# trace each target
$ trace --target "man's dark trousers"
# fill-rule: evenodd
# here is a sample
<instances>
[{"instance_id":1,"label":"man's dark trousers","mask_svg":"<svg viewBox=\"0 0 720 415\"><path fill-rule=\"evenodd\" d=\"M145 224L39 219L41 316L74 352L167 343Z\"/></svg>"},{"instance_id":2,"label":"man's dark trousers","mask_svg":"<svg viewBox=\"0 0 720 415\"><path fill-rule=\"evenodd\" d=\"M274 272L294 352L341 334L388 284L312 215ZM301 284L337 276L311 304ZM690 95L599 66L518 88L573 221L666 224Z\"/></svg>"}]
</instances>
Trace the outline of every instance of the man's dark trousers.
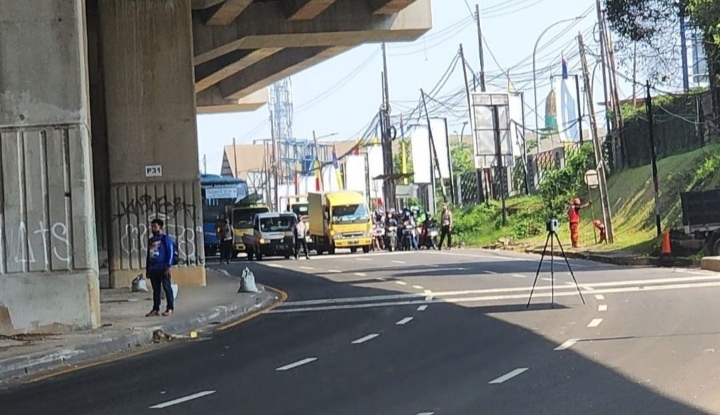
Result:
<instances>
[{"instance_id":1,"label":"man's dark trousers","mask_svg":"<svg viewBox=\"0 0 720 415\"><path fill-rule=\"evenodd\" d=\"M161 299L161 289L164 290L167 303L167 310L174 310L174 296L172 291L171 280L169 274L166 275L166 270L162 270L158 271L148 271L148 275L153 289L153 311L160 311Z\"/></svg>"}]
</instances>

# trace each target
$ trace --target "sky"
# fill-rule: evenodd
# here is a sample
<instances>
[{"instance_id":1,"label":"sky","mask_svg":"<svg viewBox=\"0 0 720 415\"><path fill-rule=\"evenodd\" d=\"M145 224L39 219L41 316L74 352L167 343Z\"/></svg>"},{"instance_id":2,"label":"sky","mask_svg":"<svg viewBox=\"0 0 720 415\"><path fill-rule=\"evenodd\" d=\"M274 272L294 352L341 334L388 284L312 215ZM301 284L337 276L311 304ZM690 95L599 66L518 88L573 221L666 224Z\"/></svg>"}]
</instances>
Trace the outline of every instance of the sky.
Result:
<instances>
[{"instance_id":1,"label":"sky","mask_svg":"<svg viewBox=\"0 0 720 415\"><path fill-rule=\"evenodd\" d=\"M570 74L580 73L580 61L576 39L579 31L584 33L586 43L597 51L596 15L593 0L484 0L479 3L484 41L487 91L503 91L507 89L507 73L515 90L524 91L526 102L526 124L530 129L535 126L532 72L532 51L539 34L556 22L586 14L585 18L555 25L541 38L536 58L539 113L541 127L544 115L544 99L550 91L550 75L560 76L562 56L566 56ZM430 93L447 72L458 53L459 45L463 44L466 60L473 71L479 71L478 37L475 22L471 14L475 6L474 0L432 0L433 28L421 38L413 42L388 44L389 95L393 114L405 113L406 119L419 103L421 87L436 101L429 106L432 117L447 117L450 133L461 131L467 116L467 106L464 93L462 67L458 64L434 94ZM311 138L314 130L318 136L333 134L335 140L357 139L376 115L382 101L381 92L382 55L380 44L366 44L358 47L297 74L291 77L294 102L293 135L297 138ZM234 137L240 144L270 137L269 114L267 105L253 112L205 115L198 115L199 157L206 157L208 173L219 174L224 146L232 143ZM621 68L620 99L632 96L632 83L622 78L632 74ZM595 77L595 102L602 101L601 77L599 70ZM594 56L588 56L591 71L595 61Z\"/></svg>"}]
</instances>

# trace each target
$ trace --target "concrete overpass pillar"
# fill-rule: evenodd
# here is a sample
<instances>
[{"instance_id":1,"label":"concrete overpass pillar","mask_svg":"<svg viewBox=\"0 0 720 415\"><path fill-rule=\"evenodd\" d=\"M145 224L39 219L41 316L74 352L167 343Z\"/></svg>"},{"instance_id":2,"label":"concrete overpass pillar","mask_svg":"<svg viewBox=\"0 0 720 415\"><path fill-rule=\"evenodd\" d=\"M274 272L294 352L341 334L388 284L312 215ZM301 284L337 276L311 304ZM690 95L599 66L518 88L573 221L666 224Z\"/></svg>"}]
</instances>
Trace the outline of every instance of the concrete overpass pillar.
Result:
<instances>
[{"instance_id":1,"label":"concrete overpass pillar","mask_svg":"<svg viewBox=\"0 0 720 415\"><path fill-rule=\"evenodd\" d=\"M99 287L96 243L90 133L84 0L0 0L0 333L41 331L52 332L97 327L100 322Z\"/></svg>"},{"instance_id":2,"label":"concrete overpass pillar","mask_svg":"<svg viewBox=\"0 0 720 415\"><path fill-rule=\"evenodd\" d=\"M205 285L201 198L199 176L192 37L191 0L99 0L101 51L105 96L108 140L111 224L109 261L111 285L115 287L129 286L132 279L144 270L150 219L163 218L168 233L174 237L179 247L181 264L173 273L173 280L181 285Z\"/></svg>"}]
</instances>

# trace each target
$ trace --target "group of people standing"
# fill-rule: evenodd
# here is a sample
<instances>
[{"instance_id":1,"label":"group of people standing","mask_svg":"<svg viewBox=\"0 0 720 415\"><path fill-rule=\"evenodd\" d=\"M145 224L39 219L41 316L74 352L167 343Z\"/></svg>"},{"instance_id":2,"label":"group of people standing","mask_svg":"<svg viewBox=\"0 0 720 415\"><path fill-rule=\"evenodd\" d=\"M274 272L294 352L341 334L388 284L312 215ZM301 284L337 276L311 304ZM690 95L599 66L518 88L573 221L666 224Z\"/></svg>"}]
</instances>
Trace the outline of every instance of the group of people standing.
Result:
<instances>
[{"instance_id":1,"label":"group of people standing","mask_svg":"<svg viewBox=\"0 0 720 415\"><path fill-rule=\"evenodd\" d=\"M447 204L444 204L440 218L440 238L438 244L433 240L426 240L428 229L437 229L437 221L429 211L423 211L418 207L407 208L397 213L393 208L386 213L380 210L376 210L373 219L373 224L376 229L386 229L390 227L402 228L408 225L418 231L413 233L411 244L413 249L419 249L421 245L431 247L434 249L441 249L446 239L447 241L447 249L450 249L452 244L452 232L453 218L452 213L449 209ZM374 241L374 248L380 250L384 250L384 238L377 237ZM397 233L398 242L397 246L401 246L402 233Z\"/></svg>"}]
</instances>

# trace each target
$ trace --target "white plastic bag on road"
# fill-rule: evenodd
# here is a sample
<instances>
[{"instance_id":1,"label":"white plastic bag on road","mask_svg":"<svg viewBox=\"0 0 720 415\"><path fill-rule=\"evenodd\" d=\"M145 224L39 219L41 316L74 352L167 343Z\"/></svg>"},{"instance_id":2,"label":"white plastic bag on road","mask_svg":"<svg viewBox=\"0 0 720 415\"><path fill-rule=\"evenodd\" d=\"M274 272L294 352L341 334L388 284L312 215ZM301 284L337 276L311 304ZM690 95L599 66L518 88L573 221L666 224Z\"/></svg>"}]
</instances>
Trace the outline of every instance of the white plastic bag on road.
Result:
<instances>
[{"instance_id":1,"label":"white plastic bag on road","mask_svg":"<svg viewBox=\"0 0 720 415\"><path fill-rule=\"evenodd\" d=\"M258 293L259 290L256 284L254 275L250 269L246 267L243 271L241 277L241 284L238 293L244 292L253 293Z\"/></svg>"},{"instance_id":2,"label":"white plastic bag on road","mask_svg":"<svg viewBox=\"0 0 720 415\"><path fill-rule=\"evenodd\" d=\"M176 300L178 296L179 291L179 287L178 284L174 283L171 283L171 287L173 294L173 299ZM165 300L165 293L163 289L161 287L161 299L164 300Z\"/></svg>"},{"instance_id":3,"label":"white plastic bag on road","mask_svg":"<svg viewBox=\"0 0 720 415\"><path fill-rule=\"evenodd\" d=\"M149 290L148 291L147 281L143 274L139 274L136 278L132 280L131 287L132 285L132 292L148 292Z\"/></svg>"}]
</instances>

